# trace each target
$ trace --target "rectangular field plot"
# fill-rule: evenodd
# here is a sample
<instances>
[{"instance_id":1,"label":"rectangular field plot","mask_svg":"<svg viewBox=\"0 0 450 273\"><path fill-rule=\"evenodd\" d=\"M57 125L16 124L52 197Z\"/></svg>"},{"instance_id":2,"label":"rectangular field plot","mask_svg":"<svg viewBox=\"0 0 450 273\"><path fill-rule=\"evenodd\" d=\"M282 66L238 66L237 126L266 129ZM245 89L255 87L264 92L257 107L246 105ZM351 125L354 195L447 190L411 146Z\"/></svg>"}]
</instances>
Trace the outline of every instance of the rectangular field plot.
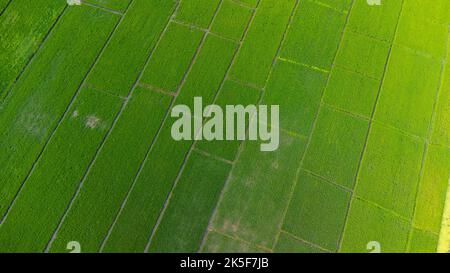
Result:
<instances>
[{"instance_id":1,"label":"rectangular field plot","mask_svg":"<svg viewBox=\"0 0 450 273\"><path fill-rule=\"evenodd\" d=\"M404 1L402 0L390 0L385 2L378 6L371 6L367 4L367 1L354 1L354 5L349 16L348 29L381 40L391 42L393 39L402 8L403 2L408 2L409 0Z\"/></svg>"},{"instance_id":2,"label":"rectangular field plot","mask_svg":"<svg viewBox=\"0 0 450 273\"><path fill-rule=\"evenodd\" d=\"M102 55L101 59L97 64L88 78L87 84L92 88L113 93L122 96L127 96L131 88L136 81L147 59L158 40L177 4L172 0L140 0L132 3L128 11Z\"/></svg>"},{"instance_id":3,"label":"rectangular field plot","mask_svg":"<svg viewBox=\"0 0 450 273\"><path fill-rule=\"evenodd\" d=\"M215 103L225 109L226 105L241 105L245 106L253 104L256 104L260 96L260 91L231 81L226 81L219 94ZM200 141L196 143L196 147L209 153L227 160L234 161L237 152L242 141L237 140L229 141L214 140L212 141ZM246 124L248 125L250 118L247 114L247 120ZM237 123L235 117L235 130L237 130Z\"/></svg>"},{"instance_id":4,"label":"rectangular field plot","mask_svg":"<svg viewBox=\"0 0 450 273\"><path fill-rule=\"evenodd\" d=\"M244 7L233 0L224 0L221 6L217 16L214 21L211 31L218 34L230 39L239 40L242 38L248 22L252 14L252 9Z\"/></svg>"},{"instance_id":5,"label":"rectangular field plot","mask_svg":"<svg viewBox=\"0 0 450 273\"><path fill-rule=\"evenodd\" d=\"M357 34L347 31L344 35L336 60L336 64L352 71L357 72L371 78L379 80L383 77L389 53L390 47L388 43L370 38L364 35Z\"/></svg>"},{"instance_id":6,"label":"rectangular field plot","mask_svg":"<svg viewBox=\"0 0 450 273\"><path fill-rule=\"evenodd\" d=\"M367 147L365 151L357 183L356 192L357 196L373 202L387 209L391 210L405 218L412 219L422 160L424 148L424 142L411 138L402 134L397 131L375 124L370 131Z\"/></svg>"},{"instance_id":7,"label":"rectangular field plot","mask_svg":"<svg viewBox=\"0 0 450 273\"><path fill-rule=\"evenodd\" d=\"M83 252L98 252L111 224L119 211L120 207L128 192L141 163L153 140L170 103L171 97L139 88L136 89L95 161L86 178L81 189L63 222L50 248L50 252L65 252L67 241L77 240L83 246ZM80 226L79 222L86 223Z\"/></svg>"},{"instance_id":8,"label":"rectangular field plot","mask_svg":"<svg viewBox=\"0 0 450 273\"><path fill-rule=\"evenodd\" d=\"M287 34L287 37L281 52L281 57L312 66L318 67L330 71L333 60L338 49L345 23L346 15L328 7L309 1L302 1L295 15L291 26Z\"/></svg>"},{"instance_id":9,"label":"rectangular field plot","mask_svg":"<svg viewBox=\"0 0 450 273\"><path fill-rule=\"evenodd\" d=\"M2 0L0 3L0 13L2 13L0 20L0 103L14 83L14 82L38 48L53 25L64 9L65 5L65 1L46 0L42 1L12 1L7 10L2 14L3 8L10 0Z\"/></svg>"},{"instance_id":10,"label":"rectangular field plot","mask_svg":"<svg viewBox=\"0 0 450 273\"><path fill-rule=\"evenodd\" d=\"M217 37L213 35L208 35L203 46L202 47L187 78L176 99L176 104L186 104L193 110L193 101L194 97L202 97L204 105L210 104L219 90L229 68L234 55L238 46L236 43ZM211 58L215 58L213 63L211 62Z\"/></svg>"},{"instance_id":11,"label":"rectangular field plot","mask_svg":"<svg viewBox=\"0 0 450 273\"><path fill-rule=\"evenodd\" d=\"M148 251L157 253L166 252L194 252L198 251L209 222L211 216L218 200L222 188L228 176L231 165L197 153L193 152L190 157L173 192L170 200L154 235L150 243Z\"/></svg>"},{"instance_id":12,"label":"rectangular field plot","mask_svg":"<svg viewBox=\"0 0 450 273\"><path fill-rule=\"evenodd\" d=\"M270 105L279 105L282 112L280 116L280 124L281 128L306 136L310 134L316 114L320 106L320 101L326 85L328 74L303 66L286 62L279 60L276 64L269 80L263 100L263 104Z\"/></svg>"},{"instance_id":13,"label":"rectangular field plot","mask_svg":"<svg viewBox=\"0 0 450 273\"><path fill-rule=\"evenodd\" d=\"M391 56L375 114L375 120L385 123L412 134L422 137L426 137L430 125L437 92L440 85L440 76L442 68L440 63L431 59L416 54L395 45Z\"/></svg>"},{"instance_id":14,"label":"rectangular field plot","mask_svg":"<svg viewBox=\"0 0 450 273\"><path fill-rule=\"evenodd\" d=\"M380 82L366 77L360 74L336 66L331 73L324 95L324 101L325 103L352 113L358 115L369 117L372 115L379 90Z\"/></svg>"},{"instance_id":15,"label":"rectangular field plot","mask_svg":"<svg viewBox=\"0 0 450 273\"><path fill-rule=\"evenodd\" d=\"M116 97L94 92L88 89L83 89L43 153L40 160L36 163L35 168L26 181L0 229L0 252L22 252L29 251L38 252L43 251L49 241L78 185L101 142L110 127L121 104L121 100Z\"/></svg>"},{"instance_id":16,"label":"rectangular field plot","mask_svg":"<svg viewBox=\"0 0 450 273\"><path fill-rule=\"evenodd\" d=\"M441 228L441 224L443 217L444 206L446 198L447 188L449 183L450 173L450 149L436 146L428 146L423 173L419 186L413 223L415 227L438 234Z\"/></svg>"},{"instance_id":17,"label":"rectangular field plot","mask_svg":"<svg viewBox=\"0 0 450 273\"><path fill-rule=\"evenodd\" d=\"M354 199L351 205L346 225L344 232L340 251L345 253L350 252L368 253L374 249L369 242L379 243L380 249L382 253L389 253L406 252L410 224L400 219L394 215L378 207L358 199Z\"/></svg>"},{"instance_id":18,"label":"rectangular field plot","mask_svg":"<svg viewBox=\"0 0 450 273\"><path fill-rule=\"evenodd\" d=\"M282 133L280 137L280 146L277 151L268 153L260 151L260 142L246 141L241 155L235 166L222 199L218 206L216 216L213 220L213 228L221 232L238 237L252 243L271 248L279 230L284 212L288 204L288 198L291 192L298 166L304 150L305 140Z\"/></svg>"},{"instance_id":19,"label":"rectangular field plot","mask_svg":"<svg viewBox=\"0 0 450 273\"><path fill-rule=\"evenodd\" d=\"M294 7L295 0L263 0L258 8L254 19L237 57L236 61L231 71L230 77L249 84L255 85L259 87L263 87L273 62L289 20L290 15Z\"/></svg>"},{"instance_id":20,"label":"rectangular field plot","mask_svg":"<svg viewBox=\"0 0 450 273\"><path fill-rule=\"evenodd\" d=\"M369 122L364 120L350 116L344 113L333 110L326 107L322 107L317 121L315 130L312 135L310 143L303 163L303 167L333 182L350 189L353 189L358 168L368 130Z\"/></svg>"},{"instance_id":21,"label":"rectangular field plot","mask_svg":"<svg viewBox=\"0 0 450 273\"><path fill-rule=\"evenodd\" d=\"M339 240L344 226L350 199L350 192L310 175L305 172L301 172L283 225L283 229L299 238L300 238L333 252L337 251Z\"/></svg>"},{"instance_id":22,"label":"rectangular field plot","mask_svg":"<svg viewBox=\"0 0 450 273\"><path fill-rule=\"evenodd\" d=\"M176 93L179 85L193 58L203 35L203 33L197 30L188 28L188 27L171 22L161 41L153 54L145 71L141 79L141 83L147 84L158 89L162 89L169 92Z\"/></svg>"},{"instance_id":23,"label":"rectangular field plot","mask_svg":"<svg viewBox=\"0 0 450 273\"><path fill-rule=\"evenodd\" d=\"M0 214L3 214L47 141L90 68L101 50L118 19L116 15L112 15L103 11L82 5L81 7L71 7L58 24L44 46L28 69L22 76L12 91L11 95L5 103L0 116L0 151L0 181L2 181L0 199Z\"/></svg>"}]
</instances>

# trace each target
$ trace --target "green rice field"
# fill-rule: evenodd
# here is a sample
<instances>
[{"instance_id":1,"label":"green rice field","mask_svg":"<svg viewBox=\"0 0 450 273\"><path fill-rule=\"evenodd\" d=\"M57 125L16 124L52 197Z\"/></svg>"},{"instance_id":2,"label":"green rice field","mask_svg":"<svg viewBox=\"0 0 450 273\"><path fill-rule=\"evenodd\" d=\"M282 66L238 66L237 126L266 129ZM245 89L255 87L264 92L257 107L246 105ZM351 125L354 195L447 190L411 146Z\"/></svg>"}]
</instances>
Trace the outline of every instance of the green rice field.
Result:
<instances>
[{"instance_id":1,"label":"green rice field","mask_svg":"<svg viewBox=\"0 0 450 273\"><path fill-rule=\"evenodd\" d=\"M367 0L83 0L80 5L68 5L66 0L0 0L0 252L71 252L74 241L82 252L232 252L372 252L374 243L383 252L450 252L450 203L447 196L450 174L450 0L381 0L381 5L369 5ZM194 107L194 97L202 97L204 105L280 105L279 124L268 125L279 130L279 148L270 152L260 151L261 140L176 140L172 137L173 107L181 104Z\"/></svg>"}]
</instances>

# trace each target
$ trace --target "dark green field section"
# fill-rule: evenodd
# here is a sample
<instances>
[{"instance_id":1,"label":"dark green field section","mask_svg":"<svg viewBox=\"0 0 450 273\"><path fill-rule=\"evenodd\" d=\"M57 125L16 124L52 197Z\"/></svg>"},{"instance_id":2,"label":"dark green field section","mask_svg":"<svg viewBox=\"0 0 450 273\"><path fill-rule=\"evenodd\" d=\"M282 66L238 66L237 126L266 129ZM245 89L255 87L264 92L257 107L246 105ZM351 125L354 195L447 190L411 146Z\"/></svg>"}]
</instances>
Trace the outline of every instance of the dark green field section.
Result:
<instances>
[{"instance_id":1,"label":"dark green field section","mask_svg":"<svg viewBox=\"0 0 450 273\"><path fill-rule=\"evenodd\" d=\"M69 110L70 114L63 121L42 155L42 160L38 161L20 193L16 199L8 216L2 225L1 242L1 251L42 251L45 247L62 214L75 191L81 178L90 161L91 155L98 147L113 121L116 112L120 106L120 100L116 97L105 94L93 92L87 89L83 89L73 106ZM61 149L65 150L63 154L57 152ZM73 160L78 161L74 167ZM47 208L52 208L49 214ZM29 202L34 203L29 207Z\"/></svg>"},{"instance_id":2,"label":"dark green field section","mask_svg":"<svg viewBox=\"0 0 450 273\"><path fill-rule=\"evenodd\" d=\"M177 186L173 192L161 222L155 231L148 249L149 252L194 252L198 250L213 209L218 199L231 167L229 164L195 152L190 157L181 176L177 182ZM196 199L196 203L191 201ZM177 234L176 238L172 234Z\"/></svg>"},{"instance_id":3,"label":"dark green field section","mask_svg":"<svg viewBox=\"0 0 450 273\"><path fill-rule=\"evenodd\" d=\"M1 0L0 3L0 13L3 13L8 6L10 4L11 0Z\"/></svg>"},{"instance_id":4,"label":"dark green field section","mask_svg":"<svg viewBox=\"0 0 450 273\"><path fill-rule=\"evenodd\" d=\"M3 11L9 1L0 1L0 33L2 33L0 37L0 63L2 64L0 70L0 102L7 95L15 81L23 70L43 41L66 6L64 1L55 1L51 0L47 1L13 1L8 5L7 9Z\"/></svg>"},{"instance_id":5,"label":"dark green field section","mask_svg":"<svg viewBox=\"0 0 450 273\"><path fill-rule=\"evenodd\" d=\"M121 96L126 97L138 78L140 71L142 70L149 52L155 45L176 5L175 1L171 0L148 1L146 0L135 0L130 5L122 22L115 32L111 40L94 69L87 79L87 85L94 89L115 94Z\"/></svg>"},{"instance_id":6,"label":"dark green field section","mask_svg":"<svg viewBox=\"0 0 450 273\"><path fill-rule=\"evenodd\" d=\"M48 141L54 130L58 125L70 101L77 92L78 88L118 20L117 16L98 10L85 7L80 8L71 9L57 26L43 49L39 52L30 67L24 73L11 92L11 96L5 102L0 119L1 148L6 153L1 153L0 158L2 169L0 173L1 188L0 209L3 215L26 178L36 159ZM73 24L82 17L82 26ZM102 27L92 27L96 24ZM56 58L54 52L58 52Z\"/></svg>"},{"instance_id":7,"label":"dark green field section","mask_svg":"<svg viewBox=\"0 0 450 273\"><path fill-rule=\"evenodd\" d=\"M63 251L66 247L66 242L72 238L78 238L79 242L83 245L84 251L94 252L100 250L101 244L111 224L120 208L121 203L129 189L140 164L154 137L161 121L171 100L168 96L138 88L133 95L116 124L114 129L92 167L84 182L80 192L69 211L60 228L50 250L54 252ZM79 225L80 221L88 223L88 225ZM130 152L134 156L127 156Z\"/></svg>"},{"instance_id":8,"label":"dark green field section","mask_svg":"<svg viewBox=\"0 0 450 273\"><path fill-rule=\"evenodd\" d=\"M175 23L171 23L163 36L159 45L155 51L146 69L140 82L153 89L167 91L173 94L177 93L179 85L186 71L190 65L200 43L203 34L200 30L190 29L189 27Z\"/></svg>"},{"instance_id":9,"label":"dark green field section","mask_svg":"<svg viewBox=\"0 0 450 273\"><path fill-rule=\"evenodd\" d=\"M245 39L230 73L231 78L259 87L263 87L267 78L272 63L282 37L295 2L294 0L281 0L279 1L264 1L260 2L251 26L249 29Z\"/></svg>"},{"instance_id":10,"label":"dark green field section","mask_svg":"<svg viewBox=\"0 0 450 273\"><path fill-rule=\"evenodd\" d=\"M382 252L437 252L450 174L450 52L449 48L450 2L446 0L382 0L382 6L369 6L366 0L84 0L81 6L68 6L64 0L0 0L0 252L70 252L68 242L79 242L82 252L274 252L289 253L370 252L374 242L379 243ZM203 105L278 105L280 109L279 125L268 120L269 131L279 129L279 148L271 152L260 151L264 140L174 140L171 127L178 119L171 115L175 105L184 104L193 110L195 97L201 97ZM210 120L194 113L191 120ZM247 126L255 116L249 115L244 118ZM191 133L196 136L202 128L193 128Z\"/></svg>"}]
</instances>

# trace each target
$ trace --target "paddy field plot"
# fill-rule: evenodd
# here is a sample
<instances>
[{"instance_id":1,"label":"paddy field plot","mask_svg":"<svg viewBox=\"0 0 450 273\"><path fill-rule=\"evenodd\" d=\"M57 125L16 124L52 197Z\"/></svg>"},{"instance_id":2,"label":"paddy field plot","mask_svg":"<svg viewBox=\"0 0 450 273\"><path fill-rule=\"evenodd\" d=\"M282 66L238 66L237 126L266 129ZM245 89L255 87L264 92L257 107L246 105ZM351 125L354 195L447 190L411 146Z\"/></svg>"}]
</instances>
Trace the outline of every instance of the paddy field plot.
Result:
<instances>
[{"instance_id":1,"label":"paddy field plot","mask_svg":"<svg viewBox=\"0 0 450 273\"><path fill-rule=\"evenodd\" d=\"M67 243L78 241L83 252L370 252L372 242L379 243L382 252L436 252L443 241L445 212L450 174L450 3L446 0L383 0L381 6L369 6L366 0L84 0L81 5L69 6L65 0L0 0L0 252L68 252ZM193 109L195 97L201 97L205 105L276 105L280 107L279 124L267 123L269 128L279 130L279 148L271 153L260 151L261 140L192 140L176 141L172 136L172 109L180 103Z\"/></svg>"}]
</instances>

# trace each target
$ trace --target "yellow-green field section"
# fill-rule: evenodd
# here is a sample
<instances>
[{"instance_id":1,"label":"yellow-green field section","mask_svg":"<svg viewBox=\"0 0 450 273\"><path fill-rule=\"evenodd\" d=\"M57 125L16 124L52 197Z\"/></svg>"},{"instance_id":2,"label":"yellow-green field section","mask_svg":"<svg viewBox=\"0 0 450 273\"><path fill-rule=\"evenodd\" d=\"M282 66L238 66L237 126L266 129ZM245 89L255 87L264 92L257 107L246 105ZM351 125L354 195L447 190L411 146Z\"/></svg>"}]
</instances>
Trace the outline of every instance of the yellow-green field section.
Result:
<instances>
[{"instance_id":1,"label":"yellow-green field section","mask_svg":"<svg viewBox=\"0 0 450 273\"><path fill-rule=\"evenodd\" d=\"M437 252L443 217L450 174L450 79L449 46L450 0L382 0L380 6L369 6L366 0L84 0L80 6L68 6L65 0L0 0L0 252L69 252L68 243L74 241L80 244L82 252L370 252L375 241L383 252ZM202 97L204 105L280 105L280 147L275 152L260 152L261 141L175 141L170 134L175 119L169 114L176 104L193 105L194 97Z\"/></svg>"}]
</instances>

